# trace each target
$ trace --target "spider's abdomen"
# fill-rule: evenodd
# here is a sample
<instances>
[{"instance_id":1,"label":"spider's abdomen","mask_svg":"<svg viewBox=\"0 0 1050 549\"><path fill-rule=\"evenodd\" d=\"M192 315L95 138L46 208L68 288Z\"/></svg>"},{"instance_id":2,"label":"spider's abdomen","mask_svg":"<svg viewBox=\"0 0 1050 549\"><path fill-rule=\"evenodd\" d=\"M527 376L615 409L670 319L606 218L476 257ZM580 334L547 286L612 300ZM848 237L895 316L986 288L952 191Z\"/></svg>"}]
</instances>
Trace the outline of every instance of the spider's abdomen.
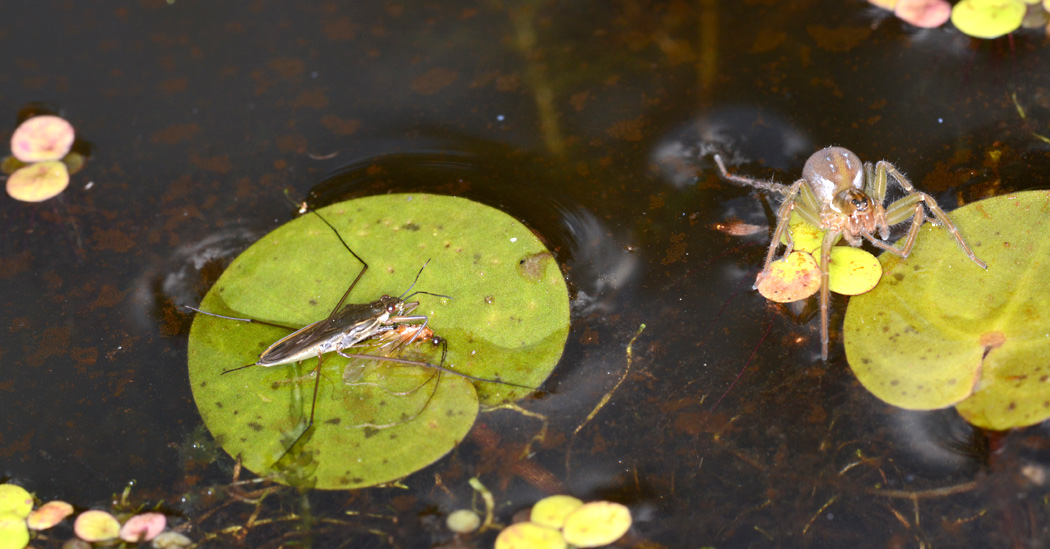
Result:
<instances>
[{"instance_id":1,"label":"spider's abdomen","mask_svg":"<svg viewBox=\"0 0 1050 549\"><path fill-rule=\"evenodd\" d=\"M803 169L802 176L822 204L830 203L834 197L844 190L851 188L864 190L864 165L856 154L844 148L831 146L820 150L810 156Z\"/></svg>"}]
</instances>

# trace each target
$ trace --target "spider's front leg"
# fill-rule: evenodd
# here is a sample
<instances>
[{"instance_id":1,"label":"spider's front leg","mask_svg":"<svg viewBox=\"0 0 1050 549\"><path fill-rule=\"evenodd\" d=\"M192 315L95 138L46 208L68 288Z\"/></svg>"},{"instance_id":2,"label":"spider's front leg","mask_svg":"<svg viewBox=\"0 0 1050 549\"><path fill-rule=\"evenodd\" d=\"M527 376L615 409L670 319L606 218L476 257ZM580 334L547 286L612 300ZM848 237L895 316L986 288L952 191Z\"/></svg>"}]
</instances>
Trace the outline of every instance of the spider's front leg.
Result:
<instances>
[{"instance_id":1,"label":"spider's front leg","mask_svg":"<svg viewBox=\"0 0 1050 549\"><path fill-rule=\"evenodd\" d=\"M905 258L909 255L919 230L926 218L922 205L924 202L939 223L949 231L969 258L983 269L987 269L987 264L978 258L967 244L954 224L931 196L914 188L906 178L891 164L885 161L879 161L876 166L876 180L882 183L876 183L876 187L881 186L882 198L884 198L887 175L891 175L909 195L892 203L886 210L886 221L888 225L900 224L912 216L912 223L903 247L899 248L872 240L879 247L897 254Z\"/></svg>"},{"instance_id":2,"label":"spider's front leg","mask_svg":"<svg viewBox=\"0 0 1050 549\"><path fill-rule=\"evenodd\" d=\"M721 177L728 181L742 185L751 186L763 190L776 193L787 196L791 193L792 188L786 185L773 181L765 181L729 173L726 168L724 163L719 154L714 154L713 158L720 172Z\"/></svg>"},{"instance_id":3,"label":"spider's front leg","mask_svg":"<svg viewBox=\"0 0 1050 549\"><path fill-rule=\"evenodd\" d=\"M791 213L797 207L801 207L795 202L801 187L805 184L805 180L799 180L790 187L784 201L777 210L777 223L762 270L756 278L753 288L757 289L758 285L769 273L773 259L781 244L781 238L785 237L786 243L783 257L789 255L793 249L794 242L788 229Z\"/></svg>"}]
</instances>

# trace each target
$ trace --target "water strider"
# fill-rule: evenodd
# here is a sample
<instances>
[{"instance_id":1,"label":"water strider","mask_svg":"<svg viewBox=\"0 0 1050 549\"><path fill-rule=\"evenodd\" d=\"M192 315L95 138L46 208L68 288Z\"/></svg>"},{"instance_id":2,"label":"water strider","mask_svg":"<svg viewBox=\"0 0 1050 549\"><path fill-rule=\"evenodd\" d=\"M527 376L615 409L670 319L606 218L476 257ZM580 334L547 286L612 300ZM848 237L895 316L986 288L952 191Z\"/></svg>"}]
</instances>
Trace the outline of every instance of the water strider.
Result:
<instances>
[{"instance_id":1,"label":"water strider","mask_svg":"<svg viewBox=\"0 0 1050 549\"><path fill-rule=\"evenodd\" d=\"M199 313L229 320L267 325L289 330L291 333L275 342L260 354L256 362L223 371L224 374L252 366L270 367L296 363L313 358L319 359L313 371L315 383L309 418L298 425L294 438L277 461L283 459L313 427L322 366L325 355L334 352L344 358L383 361L429 368L456 375L470 380L507 385L529 389L534 388L499 380L482 378L455 371L444 366L448 342L435 335L428 325L428 316L412 314L419 305L419 301L406 301L419 294L447 297L420 291L410 293L426 265L421 268L412 284L401 296L384 295L374 301L366 303L347 303L350 294L368 269L368 264L352 250L335 228L321 215L302 206L299 213L312 212L334 232L342 245L363 267L327 317L302 327L294 327L256 319L235 317L213 313L189 306L184 307ZM403 349L418 341L443 346L441 364L405 359L397 356ZM352 352L371 342L370 353Z\"/></svg>"}]
</instances>

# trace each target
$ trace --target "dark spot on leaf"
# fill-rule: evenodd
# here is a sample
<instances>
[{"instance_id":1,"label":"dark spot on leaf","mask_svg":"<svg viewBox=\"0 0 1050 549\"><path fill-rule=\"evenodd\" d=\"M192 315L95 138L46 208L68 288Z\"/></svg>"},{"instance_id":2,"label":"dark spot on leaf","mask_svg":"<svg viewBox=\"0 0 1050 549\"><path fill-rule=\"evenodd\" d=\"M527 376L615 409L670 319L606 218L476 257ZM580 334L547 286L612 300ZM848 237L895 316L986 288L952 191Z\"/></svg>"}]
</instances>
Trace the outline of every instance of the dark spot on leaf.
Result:
<instances>
[{"instance_id":1,"label":"dark spot on leaf","mask_svg":"<svg viewBox=\"0 0 1050 549\"><path fill-rule=\"evenodd\" d=\"M370 438L380 432L380 430L373 427L365 427L363 430L365 438Z\"/></svg>"},{"instance_id":2,"label":"dark spot on leaf","mask_svg":"<svg viewBox=\"0 0 1050 549\"><path fill-rule=\"evenodd\" d=\"M553 256L548 252L539 252L541 253L531 254L519 260L518 267L519 274L528 281L533 282L538 282L542 279L547 267L548 263L553 260Z\"/></svg>"},{"instance_id":3,"label":"dark spot on leaf","mask_svg":"<svg viewBox=\"0 0 1050 549\"><path fill-rule=\"evenodd\" d=\"M248 427L257 432L262 432L264 429L264 427L258 423L254 422L249 422L247 425Z\"/></svg>"},{"instance_id":4,"label":"dark spot on leaf","mask_svg":"<svg viewBox=\"0 0 1050 549\"><path fill-rule=\"evenodd\" d=\"M409 222L402 226L401 228L406 230L413 231L417 231L421 229L421 227L415 223Z\"/></svg>"}]
</instances>

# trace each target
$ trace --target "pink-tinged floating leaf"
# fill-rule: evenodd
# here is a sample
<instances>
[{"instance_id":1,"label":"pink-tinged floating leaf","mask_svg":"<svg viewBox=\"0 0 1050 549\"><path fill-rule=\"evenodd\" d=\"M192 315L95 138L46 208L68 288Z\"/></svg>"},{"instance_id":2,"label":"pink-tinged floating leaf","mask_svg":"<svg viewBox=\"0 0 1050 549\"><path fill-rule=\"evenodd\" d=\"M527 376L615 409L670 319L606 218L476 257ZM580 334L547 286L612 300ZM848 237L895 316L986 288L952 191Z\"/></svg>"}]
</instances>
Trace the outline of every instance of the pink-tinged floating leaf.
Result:
<instances>
[{"instance_id":1,"label":"pink-tinged floating leaf","mask_svg":"<svg viewBox=\"0 0 1050 549\"><path fill-rule=\"evenodd\" d=\"M27 518L27 523L30 529L37 530L43 530L48 529L61 522L75 511L71 505L62 501L51 501L32 511Z\"/></svg>"},{"instance_id":2,"label":"pink-tinged floating leaf","mask_svg":"<svg viewBox=\"0 0 1050 549\"><path fill-rule=\"evenodd\" d=\"M1012 32L1020 27L1027 9L1024 3L1014 0L962 0L952 8L951 21L960 31L972 37L988 39L995 38Z\"/></svg>"},{"instance_id":3,"label":"pink-tinged floating leaf","mask_svg":"<svg viewBox=\"0 0 1050 549\"><path fill-rule=\"evenodd\" d=\"M0 549L22 549L28 546L29 539L29 533L24 518L10 512L0 512Z\"/></svg>"},{"instance_id":4,"label":"pink-tinged floating leaf","mask_svg":"<svg viewBox=\"0 0 1050 549\"><path fill-rule=\"evenodd\" d=\"M568 515L562 531L565 541L576 547L583 548L589 548L598 547L610 544L622 537L630 528L632 521L630 510L622 504L605 501L598 501L583 505Z\"/></svg>"},{"instance_id":5,"label":"pink-tinged floating leaf","mask_svg":"<svg viewBox=\"0 0 1050 549\"><path fill-rule=\"evenodd\" d=\"M799 251L794 251L785 258L771 263L769 273L758 281L757 288L761 295L772 301L780 303L789 303L810 297L820 289L821 281L820 268L811 254Z\"/></svg>"},{"instance_id":6,"label":"pink-tinged floating leaf","mask_svg":"<svg viewBox=\"0 0 1050 549\"><path fill-rule=\"evenodd\" d=\"M893 13L905 22L921 28L935 28L939 27L948 21L951 15L952 7L946 0L899 0Z\"/></svg>"},{"instance_id":7,"label":"pink-tinged floating leaf","mask_svg":"<svg viewBox=\"0 0 1050 549\"><path fill-rule=\"evenodd\" d=\"M58 161L50 161L28 165L14 172L8 179L6 186L6 190L11 197L24 202L40 202L58 195L69 185L69 174L65 164Z\"/></svg>"},{"instance_id":8,"label":"pink-tinged floating leaf","mask_svg":"<svg viewBox=\"0 0 1050 549\"><path fill-rule=\"evenodd\" d=\"M98 510L89 510L79 515L74 524L74 531L78 537L86 541L93 542L98 542L110 540L118 537L121 529L120 525L116 518L107 512Z\"/></svg>"},{"instance_id":9,"label":"pink-tinged floating leaf","mask_svg":"<svg viewBox=\"0 0 1050 549\"><path fill-rule=\"evenodd\" d=\"M64 157L70 150L74 141L75 133L71 123L57 116L51 115L43 115L27 119L16 129L11 139L11 147L13 155L18 159L26 163L35 162L58 160Z\"/></svg>"},{"instance_id":10,"label":"pink-tinged floating leaf","mask_svg":"<svg viewBox=\"0 0 1050 549\"><path fill-rule=\"evenodd\" d=\"M0 513L11 513L18 516L23 519L29 514L33 506L33 497L23 488L14 484L0 484Z\"/></svg>"},{"instance_id":11,"label":"pink-tinged floating leaf","mask_svg":"<svg viewBox=\"0 0 1050 549\"><path fill-rule=\"evenodd\" d=\"M133 543L149 541L153 539L163 531L166 525L166 518L164 514L153 512L133 516L126 522L120 530L119 536L122 540Z\"/></svg>"}]
</instances>

